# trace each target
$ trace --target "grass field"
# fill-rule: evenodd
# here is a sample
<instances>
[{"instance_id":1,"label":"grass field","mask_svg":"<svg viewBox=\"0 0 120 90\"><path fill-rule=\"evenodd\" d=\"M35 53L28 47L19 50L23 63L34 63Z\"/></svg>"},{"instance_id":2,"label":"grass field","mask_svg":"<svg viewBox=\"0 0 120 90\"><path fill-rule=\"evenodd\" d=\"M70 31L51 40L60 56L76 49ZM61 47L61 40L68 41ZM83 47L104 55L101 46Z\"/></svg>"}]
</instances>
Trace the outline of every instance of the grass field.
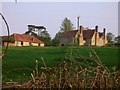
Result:
<instances>
[{"instance_id":1,"label":"grass field","mask_svg":"<svg viewBox=\"0 0 120 90\"><path fill-rule=\"evenodd\" d=\"M59 63L61 59L65 57L66 52L70 53L71 48L72 50L72 55L73 57L78 53L86 57L89 57L89 53L90 51L88 47L55 47L9 47L7 53L3 59L2 64L2 70L3 78L3 82L12 80L15 81L23 82L29 79L30 75L30 72L31 74L33 69L34 71L35 63L36 58L38 58L39 64L39 73L41 69L40 69L43 65L41 59L41 57L44 58L45 62L48 65L46 66L52 67ZM111 69L114 66L118 66L118 48L116 47L93 47L97 54L100 58L103 64L104 64L109 68ZM3 46L3 52L5 48Z\"/></svg>"}]
</instances>

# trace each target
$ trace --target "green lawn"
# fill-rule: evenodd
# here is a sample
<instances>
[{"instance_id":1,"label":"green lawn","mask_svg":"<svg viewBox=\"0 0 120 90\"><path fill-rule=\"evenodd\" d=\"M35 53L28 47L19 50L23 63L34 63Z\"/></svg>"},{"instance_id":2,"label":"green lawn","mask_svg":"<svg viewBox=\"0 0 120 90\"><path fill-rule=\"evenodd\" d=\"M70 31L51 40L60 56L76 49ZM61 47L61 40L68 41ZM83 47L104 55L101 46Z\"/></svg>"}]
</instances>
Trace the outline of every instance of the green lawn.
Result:
<instances>
[{"instance_id":1,"label":"green lawn","mask_svg":"<svg viewBox=\"0 0 120 90\"><path fill-rule=\"evenodd\" d=\"M32 71L26 69L32 69L34 70L35 63L35 59L38 58L39 64L39 73L41 69L40 69L43 65L41 59L41 57L43 57L47 65L47 66L51 67L56 65L61 59L65 57L66 52L67 52L69 56L72 49L72 57L73 57L77 54L75 53L79 54L78 53L86 57L89 57L89 53L90 51L88 47L56 47L9 47L7 53L3 59L2 64L2 70L3 78L3 82L8 81L11 79L14 81L24 81L28 79L29 79L30 73L32 73ZM93 47L93 48L96 52L100 58L103 64L104 64L110 68L114 66L118 66L118 48L116 47ZM3 52L5 48L3 46Z\"/></svg>"}]
</instances>

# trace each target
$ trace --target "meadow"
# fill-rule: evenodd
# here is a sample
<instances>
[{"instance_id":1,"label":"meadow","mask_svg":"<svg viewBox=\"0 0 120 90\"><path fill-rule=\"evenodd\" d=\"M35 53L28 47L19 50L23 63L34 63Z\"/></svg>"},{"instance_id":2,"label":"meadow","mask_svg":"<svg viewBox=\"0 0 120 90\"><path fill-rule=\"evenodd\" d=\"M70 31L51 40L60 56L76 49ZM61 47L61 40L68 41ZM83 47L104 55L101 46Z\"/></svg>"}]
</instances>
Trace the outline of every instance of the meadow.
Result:
<instances>
[{"instance_id":1,"label":"meadow","mask_svg":"<svg viewBox=\"0 0 120 90\"><path fill-rule=\"evenodd\" d=\"M57 65L62 59L66 57L66 54L71 57L75 57L78 53L83 56L86 57L90 57L92 54L89 48L87 47L9 47L7 52L5 56L3 57L2 62L2 67L3 83L6 82L13 80L12 81L20 82L24 82L30 79L30 74L31 74L35 68L35 63L36 59L38 60L39 74L40 76L41 72L41 67L43 67L43 66L42 62L41 57L43 58L48 68L49 67L53 67ZM93 47L93 48L99 57L103 64L104 65L108 67L112 71L113 66L118 67L118 47ZM5 47L2 47L3 51L4 51ZM70 56L71 49L72 51L71 55Z\"/></svg>"}]
</instances>

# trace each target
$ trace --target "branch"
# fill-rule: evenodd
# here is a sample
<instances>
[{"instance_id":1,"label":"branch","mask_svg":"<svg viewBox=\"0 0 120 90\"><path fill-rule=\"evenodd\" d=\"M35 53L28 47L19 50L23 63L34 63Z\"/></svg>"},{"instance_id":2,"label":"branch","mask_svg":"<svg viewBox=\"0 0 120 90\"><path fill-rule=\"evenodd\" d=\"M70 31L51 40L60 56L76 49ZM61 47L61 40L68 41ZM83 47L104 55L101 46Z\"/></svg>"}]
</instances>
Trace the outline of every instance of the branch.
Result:
<instances>
[{"instance_id":1,"label":"branch","mask_svg":"<svg viewBox=\"0 0 120 90\"><path fill-rule=\"evenodd\" d=\"M9 30L9 26L6 20L2 14L1 12L0 14L5 23L7 28L8 36L7 40L9 41L10 31ZM5 54L8 48L9 42L7 42L7 44L6 48L4 52L5 53L1 55L3 56L0 56L1 59Z\"/></svg>"}]
</instances>

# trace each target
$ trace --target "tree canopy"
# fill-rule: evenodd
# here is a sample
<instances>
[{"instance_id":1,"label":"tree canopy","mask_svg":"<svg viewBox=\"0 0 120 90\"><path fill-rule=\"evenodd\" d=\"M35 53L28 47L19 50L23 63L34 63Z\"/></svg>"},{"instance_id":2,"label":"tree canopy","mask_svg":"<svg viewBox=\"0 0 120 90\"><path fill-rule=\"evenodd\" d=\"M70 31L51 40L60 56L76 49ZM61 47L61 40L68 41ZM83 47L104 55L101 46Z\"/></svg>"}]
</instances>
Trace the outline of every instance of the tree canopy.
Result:
<instances>
[{"instance_id":1,"label":"tree canopy","mask_svg":"<svg viewBox=\"0 0 120 90\"><path fill-rule=\"evenodd\" d=\"M43 26L38 26L32 25L28 25L28 31L25 32L25 34L31 35L35 35L33 34L37 33L37 35L41 35L40 34L42 30L46 30L47 29Z\"/></svg>"},{"instance_id":2,"label":"tree canopy","mask_svg":"<svg viewBox=\"0 0 120 90\"><path fill-rule=\"evenodd\" d=\"M58 32L58 34L57 32L55 36L52 40L52 45L57 46L59 46L60 42L60 38L62 33L60 32Z\"/></svg>"},{"instance_id":3,"label":"tree canopy","mask_svg":"<svg viewBox=\"0 0 120 90\"><path fill-rule=\"evenodd\" d=\"M113 44L113 40L114 36L113 33L109 32L108 34L107 32L107 37L108 43Z\"/></svg>"},{"instance_id":4,"label":"tree canopy","mask_svg":"<svg viewBox=\"0 0 120 90\"><path fill-rule=\"evenodd\" d=\"M25 34L32 35L41 40L46 44L44 45L51 45L51 39L50 35L44 26L38 26L32 25L28 25L28 29L25 33Z\"/></svg>"},{"instance_id":5,"label":"tree canopy","mask_svg":"<svg viewBox=\"0 0 120 90\"><path fill-rule=\"evenodd\" d=\"M60 31L57 33L56 34L52 41L52 44L55 46L59 46L60 42L60 37L63 35L61 34L67 31L73 30L73 25L71 21L66 17L66 19L65 17L61 24Z\"/></svg>"},{"instance_id":6,"label":"tree canopy","mask_svg":"<svg viewBox=\"0 0 120 90\"><path fill-rule=\"evenodd\" d=\"M71 21L66 17L66 19L65 17L61 25L60 30L62 32L69 31L73 29L73 25Z\"/></svg>"},{"instance_id":7,"label":"tree canopy","mask_svg":"<svg viewBox=\"0 0 120 90\"><path fill-rule=\"evenodd\" d=\"M119 34L116 38L115 36L115 40L116 44L119 44L120 46L120 36Z\"/></svg>"}]
</instances>

